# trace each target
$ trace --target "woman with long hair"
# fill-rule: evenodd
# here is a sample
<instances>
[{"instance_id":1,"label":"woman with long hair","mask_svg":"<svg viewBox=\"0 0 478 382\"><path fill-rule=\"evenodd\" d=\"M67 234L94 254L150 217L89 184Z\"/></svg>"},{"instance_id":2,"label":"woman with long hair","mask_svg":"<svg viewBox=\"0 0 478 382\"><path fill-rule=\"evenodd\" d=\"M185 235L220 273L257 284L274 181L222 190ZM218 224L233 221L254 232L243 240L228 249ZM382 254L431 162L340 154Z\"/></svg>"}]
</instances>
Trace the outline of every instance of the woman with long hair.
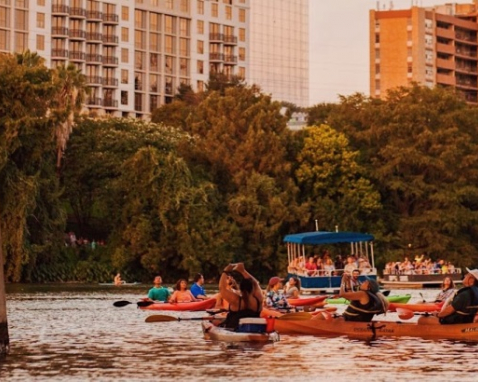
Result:
<instances>
[{"instance_id":1,"label":"woman with long hair","mask_svg":"<svg viewBox=\"0 0 478 382\"><path fill-rule=\"evenodd\" d=\"M179 279L176 284L175 286L175 290L170 299L169 302L174 303L182 303L186 302L201 301L198 299L196 299L188 289L188 285L187 280L183 279Z\"/></svg>"}]
</instances>

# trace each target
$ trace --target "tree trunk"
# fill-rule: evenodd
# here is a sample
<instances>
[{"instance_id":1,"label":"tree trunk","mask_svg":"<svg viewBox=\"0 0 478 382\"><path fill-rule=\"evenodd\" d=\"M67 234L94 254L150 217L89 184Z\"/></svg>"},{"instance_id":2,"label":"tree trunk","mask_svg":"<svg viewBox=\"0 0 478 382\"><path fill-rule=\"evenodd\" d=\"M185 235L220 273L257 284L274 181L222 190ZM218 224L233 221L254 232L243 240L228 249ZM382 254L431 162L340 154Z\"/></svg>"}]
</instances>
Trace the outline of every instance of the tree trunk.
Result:
<instances>
[{"instance_id":1,"label":"tree trunk","mask_svg":"<svg viewBox=\"0 0 478 382\"><path fill-rule=\"evenodd\" d=\"M9 350L9 338L7 317L6 302L5 280L4 277L4 262L3 251L2 249L3 245L1 233L1 226L0 229L0 359L6 356Z\"/></svg>"}]
</instances>

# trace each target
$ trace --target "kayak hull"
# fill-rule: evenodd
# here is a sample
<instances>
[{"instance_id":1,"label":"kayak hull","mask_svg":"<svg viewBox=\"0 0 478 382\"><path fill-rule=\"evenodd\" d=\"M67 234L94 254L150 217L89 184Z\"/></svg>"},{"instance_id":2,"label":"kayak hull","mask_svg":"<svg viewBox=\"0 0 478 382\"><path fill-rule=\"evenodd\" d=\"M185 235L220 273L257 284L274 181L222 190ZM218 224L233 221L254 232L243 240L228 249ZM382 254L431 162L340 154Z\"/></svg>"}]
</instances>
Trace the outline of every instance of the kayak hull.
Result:
<instances>
[{"instance_id":1,"label":"kayak hull","mask_svg":"<svg viewBox=\"0 0 478 382\"><path fill-rule=\"evenodd\" d=\"M397 303L401 303L406 304L411 298L411 294L406 294L408 295L394 295L386 296L386 299L390 302ZM330 298L326 300L327 305L328 304L347 304L350 302L344 298Z\"/></svg>"},{"instance_id":2,"label":"kayak hull","mask_svg":"<svg viewBox=\"0 0 478 382\"><path fill-rule=\"evenodd\" d=\"M203 311L208 309L212 309L216 303L216 298L211 298L205 300L193 302L177 303L162 303L158 302L145 307L139 307L143 310L168 311Z\"/></svg>"},{"instance_id":3,"label":"kayak hull","mask_svg":"<svg viewBox=\"0 0 478 382\"><path fill-rule=\"evenodd\" d=\"M478 323L449 325L408 323L404 322L378 321L374 321L369 323L361 322L347 322L340 318L336 318L331 320L312 319L308 320L275 320L275 330L282 334L296 334L305 335L328 336L334 337L339 336L346 336L351 338L366 339L375 339L381 337L418 337L426 339L443 339L473 341L478 341Z\"/></svg>"},{"instance_id":4,"label":"kayak hull","mask_svg":"<svg viewBox=\"0 0 478 382\"><path fill-rule=\"evenodd\" d=\"M202 328L205 339L209 340L218 341L228 342L232 343L239 342L245 342L262 343L275 342L279 341L279 335L276 331L269 333L247 333L235 332L224 328L218 327L214 325L210 322L202 322Z\"/></svg>"},{"instance_id":5,"label":"kayak hull","mask_svg":"<svg viewBox=\"0 0 478 382\"><path fill-rule=\"evenodd\" d=\"M410 310L414 312L429 312L440 311L442 307L443 303L418 303L414 304L402 303L391 303L389 306L388 310L394 312L395 312L397 308L406 309Z\"/></svg>"}]
</instances>

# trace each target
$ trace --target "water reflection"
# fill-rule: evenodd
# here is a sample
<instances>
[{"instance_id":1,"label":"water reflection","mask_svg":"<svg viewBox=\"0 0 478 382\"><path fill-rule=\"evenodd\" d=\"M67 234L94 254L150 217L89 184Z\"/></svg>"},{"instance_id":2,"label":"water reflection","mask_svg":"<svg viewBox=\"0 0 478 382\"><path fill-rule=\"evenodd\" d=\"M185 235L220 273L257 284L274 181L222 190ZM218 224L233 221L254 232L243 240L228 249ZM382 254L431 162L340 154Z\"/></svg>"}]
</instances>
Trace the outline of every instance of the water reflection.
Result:
<instances>
[{"instance_id":1,"label":"water reflection","mask_svg":"<svg viewBox=\"0 0 478 382\"><path fill-rule=\"evenodd\" d=\"M203 339L199 322L191 321L144 323L145 317L154 313L137 310L135 304L116 309L111 303L118 300L137 301L149 287L125 289L90 287L43 287L38 290L28 286L18 289L9 288L8 305L11 351L0 367L0 379L10 381L159 381L187 380L198 381L224 381L233 379L261 381L283 381L292 379L300 381L313 381L331 379L335 381L364 379L368 381L432 379L438 381L453 380L474 381L474 362L478 344L450 341L435 341L412 338L381 338L375 341L360 341L342 337L330 338L282 335L279 343L260 346L231 346ZM422 291L426 299L433 299L437 291ZM181 317L201 317L199 313L176 313ZM411 302L422 300L417 291L409 291L414 297Z\"/></svg>"}]
</instances>

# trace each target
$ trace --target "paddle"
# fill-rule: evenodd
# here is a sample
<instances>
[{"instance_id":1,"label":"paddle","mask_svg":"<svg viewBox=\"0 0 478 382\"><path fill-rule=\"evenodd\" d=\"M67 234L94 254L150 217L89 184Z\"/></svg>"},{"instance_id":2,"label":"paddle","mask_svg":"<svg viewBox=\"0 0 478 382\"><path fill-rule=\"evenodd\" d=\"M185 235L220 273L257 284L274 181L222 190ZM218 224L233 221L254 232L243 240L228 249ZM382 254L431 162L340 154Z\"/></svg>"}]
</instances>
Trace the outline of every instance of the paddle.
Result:
<instances>
[{"instance_id":1,"label":"paddle","mask_svg":"<svg viewBox=\"0 0 478 382\"><path fill-rule=\"evenodd\" d=\"M426 316L430 316L432 315L431 312L415 312L409 309L401 308L397 308L396 311L398 313L398 317L401 319L406 320L413 318L416 315Z\"/></svg>"},{"instance_id":2,"label":"paddle","mask_svg":"<svg viewBox=\"0 0 478 382\"><path fill-rule=\"evenodd\" d=\"M288 313L281 315L283 316L276 317L276 319L281 320L309 320L313 317L312 314L311 314L307 312L291 312L293 313Z\"/></svg>"},{"instance_id":3,"label":"paddle","mask_svg":"<svg viewBox=\"0 0 478 382\"><path fill-rule=\"evenodd\" d=\"M420 291L419 295L421 296L423 304L424 303L426 303L426 301L422 293Z\"/></svg>"},{"instance_id":4,"label":"paddle","mask_svg":"<svg viewBox=\"0 0 478 382\"><path fill-rule=\"evenodd\" d=\"M119 301L117 301L112 304L116 307L123 307L130 304L135 304L135 303L123 300ZM151 305L155 303L156 302L150 301L140 301L136 303L138 307L146 307Z\"/></svg>"},{"instance_id":5,"label":"paddle","mask_svg":"<svg viewBox=\"0 0 478 382\"><path fill-rule=\"evenodd\" d=\"M177 317L166 315L149 315L145 320L145 322L162 322L183 321L191 321L195 320L199 321L204 320L213 320L218 318L213 316L199 317L185 318Z\"/></svg>"}]
</instances>

